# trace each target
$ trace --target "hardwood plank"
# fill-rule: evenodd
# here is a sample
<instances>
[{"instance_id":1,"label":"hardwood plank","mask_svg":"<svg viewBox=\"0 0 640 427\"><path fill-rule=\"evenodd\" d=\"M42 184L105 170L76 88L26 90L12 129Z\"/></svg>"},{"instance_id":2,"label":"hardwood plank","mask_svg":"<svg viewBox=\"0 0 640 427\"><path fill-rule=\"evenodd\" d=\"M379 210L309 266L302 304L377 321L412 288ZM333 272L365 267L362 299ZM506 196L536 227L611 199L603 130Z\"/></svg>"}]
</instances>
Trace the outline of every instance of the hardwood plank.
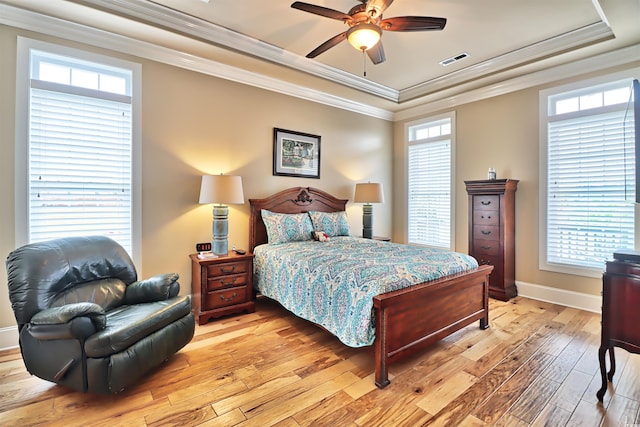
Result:
<instances>
[{"instance_id":1,"label":"hardwood plank","mask_svg":"<svg viewBox=\"0 0 640 427\"><path fill-rule=\"evenodd\" d=\"M508 413L519 419L529 424L533 422L538 415L539 415L560 386L559 382L552 381L542 377L538 377L524 393L520 397L516 403L509 409Z\"/></svg>"},{"instance_id":2,"label":"hardwood plank","mask_svg":"<svg viewBox=\"0 0 640 427\"><path fill-rule=\"evenodd\" d=\"M224 427L233 426L239 424L247 419L239 408L235 408L235 409L217 417L207 420L197 425L200 427Z\"/></svg>"},{"instance_id":3,"label":"hardwood plank","mask_svg":"<svg viewBox=\"0 0 640 427\"><path fill-rule=\"evenodd\" d=\"M572 412L580 401L588 386L592 378L592 377L577 371L572 371L550 400L550 404L564 409L568 411Z\"/></svg>"},{"instance_id":4,"label":"hardwood plank","mask_svg":"<svg viewBox=\"0 0 640 427\"><path fill-rule=\"evenodd\" d=\"M600 426L604 410L596 404L595 406L584 401L580 401L575 408L565 426L578 427L596 427Z\"/></svg>"},{"instance_id":5,"label":"hardwood plank","mask_svg":"<svg viewBox=\"0 0 640 427\"><path fill-rule=\"evenodd\" d=\"M533 382L548 365L553 357L545 353L537 352L526 363L521 365L512 376L496 389L491 398L478 407L473 413L475 417L489 424L493 424L504 414L505 414L514 403L523 394L522 384L529 384Z\"/></svg>"},{"instance_id":6,"label":"hardwood plank","mask_svg":"<svg viewBox=\"0 0 640 427\"><path fill-rule=\"evenodd\" d=\"M429 414L434 415L474 384L479 379L463 371L454 374L438 385L438 386L416 402L416 406L422 409Z\"/></svg>"},{"instance_id":7,"label":"hardwood plank","mask_svg":"<svg viewBox=\"0 0 640 427\"><path fill-rule=\"evenodd\" d=\"M534 427L546 427L565 426L571 416L571 412L559 407L552 405L547 405L540 414L534 421L531 425Z\"/></svg>"}]
</instances>

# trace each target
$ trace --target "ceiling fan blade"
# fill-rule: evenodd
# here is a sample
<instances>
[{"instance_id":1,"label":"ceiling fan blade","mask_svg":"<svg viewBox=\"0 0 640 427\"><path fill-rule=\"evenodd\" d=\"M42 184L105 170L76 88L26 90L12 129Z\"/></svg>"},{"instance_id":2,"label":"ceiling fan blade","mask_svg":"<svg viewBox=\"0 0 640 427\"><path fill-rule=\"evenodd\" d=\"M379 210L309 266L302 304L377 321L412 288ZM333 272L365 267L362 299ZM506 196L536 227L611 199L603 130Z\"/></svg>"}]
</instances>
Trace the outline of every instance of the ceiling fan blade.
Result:
<instances>
[{"instance_id":1,"label":"ceiling fan blade","mask_svg":"<svg viewBox=\"0 0 640 427\"><path fill-rule=\"evenodd\" d=\"M318 15L330 18L347 22L352 20L351 16L339 11L332 9L303 2L297 1L291 4L292 8L304 11Z\"/></svg>"},{"instance_id":2,"label":"ceiling fan blade","mask_svg":"<svg viewBox=\"0 0 640 427\"><path fill-rule=\"evenodd\" d=\"M395 17L382 20L379 25L383 30L390 31L419 31L440 30L444 29L447 21L446 18L412 16L411 16L406 16L402 17Z\"/></svg>"},{"instance_id":3,"label":"ceiling fan blade","mask_svg":"<svg viewBox=\"0 0 640 427\"><path fill-rule=\"evenodd\" d=\"M324 52L333 47L341 42L346 39L346 31L331 38L320 45L310 53L305 56L308 58L314 58Z\"/></svg>"},{"instance_id":4,"label":"ceiling fan blade","mask_svg":"<svg viewBox=\"0 0 640 427\"><path fill-rule=\"evenodd\" d=\"M393 0L368 0L366 9L372 18L379 17L393 2Z\"/></svg>"},{"instance_id":5,"label":"ceiling fan blade","mask_svg":"<svg viewBox=\"0 0 640 427\"><path fill-rule=\"evenodd\" d=\"M373 63L377 65L385 61L386 59L383 46L381 40L375 45L366 51L367 54Z\"/></svg>"}]
</instances>

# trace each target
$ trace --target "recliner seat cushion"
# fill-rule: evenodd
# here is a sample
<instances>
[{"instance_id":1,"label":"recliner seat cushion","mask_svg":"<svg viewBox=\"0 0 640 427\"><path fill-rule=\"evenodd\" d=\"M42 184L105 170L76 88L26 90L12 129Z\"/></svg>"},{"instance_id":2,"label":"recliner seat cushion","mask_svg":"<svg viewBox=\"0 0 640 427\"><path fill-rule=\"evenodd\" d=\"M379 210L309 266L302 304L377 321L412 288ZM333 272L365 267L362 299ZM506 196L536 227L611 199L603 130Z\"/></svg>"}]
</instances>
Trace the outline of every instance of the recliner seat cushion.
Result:
<instances>
[{"instance_id":1,"label":"recliner seat cushion","mask_svg":"<svg viewBox=\"0 0 640 427\"><path fill-rule=\"evenodd\" d=\"M85 351L87 356L91 358L105 357L119 352L129 347L145 337L163 328L167 325L187 315L191 309L190 296L182 296L163 301L133 305L121 306L107 313L106 328L90 336L85 343Z\"/></svg>"}]
</instances>

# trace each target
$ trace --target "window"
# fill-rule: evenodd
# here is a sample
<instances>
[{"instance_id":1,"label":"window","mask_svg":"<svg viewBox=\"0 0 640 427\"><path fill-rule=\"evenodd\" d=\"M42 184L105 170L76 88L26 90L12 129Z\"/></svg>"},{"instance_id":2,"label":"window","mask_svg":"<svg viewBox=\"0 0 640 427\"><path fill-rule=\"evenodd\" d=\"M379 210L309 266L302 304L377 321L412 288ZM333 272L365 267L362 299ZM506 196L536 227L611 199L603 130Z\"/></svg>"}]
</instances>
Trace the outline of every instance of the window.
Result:
<instances>
[{"instance_id":1,"label":"window","mask_svg":"<svg viewBox=\"0 0 640 427\"><path fill-rule=\"evenodd\" d=\"M136 115L137 117L134 86L140 69L138 65L25 39L20 39L18 67L25 67L18 71L18 109L25 108L25 122L19 126L17 152L24 157L26 168L17 167L17 209L24 209L25 222L17 233L19 240L34 242L61 237L95 235L105 235L117 241L133 256L139 246L134 211L138 210L135 186L134 166Z\"/></svg>"},{"instance_id":2,"label":"window","mask_svg":"<svg viewBox=\"0 0 640 427\"><path fill-rule=\"evenodd\" d=\"M410 124L407 129L408 155L408 243L424 245L448 249L453 248L453 237L452 224L453 210L452 206L453 170L452 166L453 150L453 132L455 115L451 114L430 119L425 122Z\"/></svg>"},{"instance_id":3,"label":"window","mask_svg":"<svg viewBox=\"0 0 640 427\"><path fill-rule=\"evenodd\" d=\"M614 251L621 249L633 249L635 245L635 171L633 121L627 110L632 92L631 78L619 80L614 79L604 82L590 82L577 87L558 88L541 93L541 183L541 240L540 269L597 277L601 276L606 260L611 259Z\"/></svg>"}]
</instances>

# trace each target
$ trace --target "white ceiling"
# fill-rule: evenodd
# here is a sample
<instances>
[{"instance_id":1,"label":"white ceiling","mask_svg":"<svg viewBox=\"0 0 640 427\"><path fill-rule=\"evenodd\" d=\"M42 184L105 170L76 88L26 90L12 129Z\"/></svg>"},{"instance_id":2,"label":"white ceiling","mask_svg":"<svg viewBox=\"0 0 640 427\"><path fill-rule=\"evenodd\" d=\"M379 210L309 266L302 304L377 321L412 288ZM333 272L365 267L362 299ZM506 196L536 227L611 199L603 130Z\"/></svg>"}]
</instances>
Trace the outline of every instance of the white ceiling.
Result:
<instances>
[{"instance_id":1,"label":"white ceiling","mask_svg":"<svg viewBox=\"0 0 640 427\"><path fill-rule=\"evenodd\" d=\"M396 111L420 104L440 93L446 96L565 63L620 49L640 46L640 0L395 0L384 13L384 18L415 15L448 18L444 31L412 32L384 32L382 39L386 56L386 62L375 65L345 41L312 60L304 56L326 40L348 28L343 22L290 8L292 0L73 0L0 0L6 4L28 9L174 49L296 85L391 111ZM310 3L345 12L360 2L356 0L309 0ZM470 57L445 67L438 62L465 52ZM366 78L362 75L366 65Z\"/></svg>"}]
</instances>

